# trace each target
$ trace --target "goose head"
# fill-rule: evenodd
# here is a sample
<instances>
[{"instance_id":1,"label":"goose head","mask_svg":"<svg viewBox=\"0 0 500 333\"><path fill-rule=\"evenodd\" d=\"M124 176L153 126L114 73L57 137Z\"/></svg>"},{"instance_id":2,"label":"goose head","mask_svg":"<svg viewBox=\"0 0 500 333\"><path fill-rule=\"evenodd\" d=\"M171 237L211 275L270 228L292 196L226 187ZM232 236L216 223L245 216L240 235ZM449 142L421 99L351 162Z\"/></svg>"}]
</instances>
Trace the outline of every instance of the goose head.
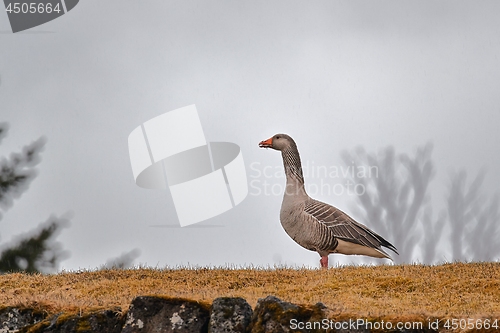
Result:
<instances>
[{"instance_id":1,"label":"goose head","mask_svg":"<svg viewBox=\"0 0 500 333\"><path fill-rule=\"evenodd\" d=\"M260 142L259 145L260 148L270 148L281 151L289 147L294 146L295 146L295 142L294 141L289 135L285 134L277 134L272 137L266 140Z\"/></svg>"}]
</instances>

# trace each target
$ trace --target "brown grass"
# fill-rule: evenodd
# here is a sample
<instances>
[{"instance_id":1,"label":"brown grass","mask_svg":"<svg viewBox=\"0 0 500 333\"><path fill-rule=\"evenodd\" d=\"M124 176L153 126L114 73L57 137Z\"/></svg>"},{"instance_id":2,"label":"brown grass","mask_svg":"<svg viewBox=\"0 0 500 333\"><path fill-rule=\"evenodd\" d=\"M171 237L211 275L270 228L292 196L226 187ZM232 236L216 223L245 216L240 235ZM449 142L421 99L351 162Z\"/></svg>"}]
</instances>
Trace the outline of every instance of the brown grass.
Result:
<instances>
[{"instance_id":1,"label":"brown grass","mask_svg":"<svg viewBox=\"0 0 500 333\"><path fill-rule=\"evenodd\" d=\"M55 275L33 275L16 273L0 275L0 305L32 307L54 313L62 311L84 313L101 308L121 308L125 311L134 297L141 295L159 295L188 298L201 301L210 302L216 297L227 296L239 296L245 298L254 307L258 299L272 294L284 300L299 304L311 304L321 302L331 309L331 316L336 319L355 318L381 318L391 320L424 320L428 318L500 318L500 263L457 263L437 266L412 265L332 268L328 270L288 269L209 269L205 268L191 269L163 269L106 270L63 273Z\"/></svg>"}]
</instances>

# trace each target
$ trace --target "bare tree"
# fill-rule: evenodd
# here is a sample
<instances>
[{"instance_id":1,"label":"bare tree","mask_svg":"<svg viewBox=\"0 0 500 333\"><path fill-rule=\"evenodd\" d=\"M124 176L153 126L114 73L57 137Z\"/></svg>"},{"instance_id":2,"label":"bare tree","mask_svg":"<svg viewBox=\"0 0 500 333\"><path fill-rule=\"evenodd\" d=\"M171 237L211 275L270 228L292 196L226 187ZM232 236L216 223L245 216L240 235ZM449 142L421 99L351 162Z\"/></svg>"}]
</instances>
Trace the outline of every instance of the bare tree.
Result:
<instances>
[{"instance_id":1,"label":"bare tree","mask_svg":"<svg viewBox=\"0 0 500 333\"><path fill-rule=\"evenodd\" d=\"M428 186L434 175L434 168L430 158L433 146L429 144L424 147L418 149L414 157L403 154L396 155L394 148L389 147L376 154L368 154L364 149L358 148L353 155L344 151L342 158L347 165L353 165L357 168L362 167L378 170L375 178L371 172L369 177L365 177L366 174L352 173L354 182L363 185L365 191L358 196L359 202L364 211L364 220L377 231L392 241L399 251L400 256L395 258L395 262L411 262L415 246L421 237L421 232L417 231L419 224L418 220L422 218L425 205L429 198L427 194Z\"/></svg>"},{"instance_id":2,"label":"bare tree","mask_svg":"<svg viewBox=\"0 0 500 333\"><path fill-rule=\"evenodd\" d=\"M439 214L437 218L433 218L433 211L430 203L427 203L421 220L422 224L422 230L427 235L423 239L420 244L422 255L422 262L428 264L434 263L437 259L441 259L437 255L438 244L441 244L442 234L444 227L447 223L446 217L446 213L444 211Z\"/></svg>"},{"instance_id":3,"label":"bare tree","mask_svg":"<svg viewBox=\"0 0 500 333\"><path fill-rule=\"evenodd\" d=\"M496 258L500 253L500 238L499 199L497 194L488 201L481 191L481 187L484 181L485 175L484 170L479 173L467 187L467 175L465 171L460 172L452 175L448 204L448 211L451 230L450 240L452 251L452 259L455 261L463 261L467 260L480 261L490 261Z\"/></svg>"},{"instance_id":4,"label":"bare tree","mask_svg":"<svg viewBox=\"0 0 500 333\"><path fill-rule=\"evenodd\" d=\"M479 228L476 227L476 232L471 239L469 246L478 249L472 253L474 253L473 260L478 261L489 261L498 260L500 257L500 199L498 195L494 195L478 217L478 226L482 226ZM474 245L480 243L479 247Z\"/></svg>"},{"instance_id":5,"label":"bare tree","mask_svg":"<svg viewBox=\"0 0 500 333\"><path fill-rule=\"evenodd\" d=\"M366 190L357 197L361 214L364 218L363 222L368 224L398 247L400 255L395 261L401 263L410 263L415 259L414 255L417 250L421 256L418 260L429 265L444 257L437 254L450 246L453 261L492 261L500 257L500 200L498 194L488 201L481 190L486 173L480 172L468 185L466 172L462 171L452 175L447 200L447 213L441 211L435 218L429 193L429 185L435 173L431 158L432 146L430 144L418 149L413 157L406 154L396 154L392 147L386 148L377 154L369 154L362 148L356 149L354 153L343 152L343 162L356 168L362 167L377 170L375 177L372 171L367 178L365 173L349 173L352 180ZM449 230L449 239L443 237L443 230Z\"/></svg>"}]
</instances>

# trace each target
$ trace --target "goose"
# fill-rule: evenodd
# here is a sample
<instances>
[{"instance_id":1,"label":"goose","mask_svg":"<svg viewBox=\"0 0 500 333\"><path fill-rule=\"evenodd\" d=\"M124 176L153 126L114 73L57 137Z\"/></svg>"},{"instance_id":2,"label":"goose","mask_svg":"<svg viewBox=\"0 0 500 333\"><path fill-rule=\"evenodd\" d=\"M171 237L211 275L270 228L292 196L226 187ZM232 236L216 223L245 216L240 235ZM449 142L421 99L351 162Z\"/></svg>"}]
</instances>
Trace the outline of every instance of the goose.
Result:
<instances>
[{"instance_id":1,"label":"goose","mask_svg":"<svg viewBox=\"0 0 500 333\"><path fill-rule=\"evenodd\" d=\"M300 157L295 141L288 134L277 134L272 137L259 143L260 148L270 148L281 151L286 177L286 186L280 213L280 221L286 233L297 243L306 249L317 252L321 257L320 262L321 268L328 268L328 254L337 253L347 255L363 255L378 258L386 258L392 260L391 256L381 248L386 247L397 254L397 249L385 239L364 225L358 222L342 211L330 205L311 198L306 192Z\"/></svg>"}]
</instances>

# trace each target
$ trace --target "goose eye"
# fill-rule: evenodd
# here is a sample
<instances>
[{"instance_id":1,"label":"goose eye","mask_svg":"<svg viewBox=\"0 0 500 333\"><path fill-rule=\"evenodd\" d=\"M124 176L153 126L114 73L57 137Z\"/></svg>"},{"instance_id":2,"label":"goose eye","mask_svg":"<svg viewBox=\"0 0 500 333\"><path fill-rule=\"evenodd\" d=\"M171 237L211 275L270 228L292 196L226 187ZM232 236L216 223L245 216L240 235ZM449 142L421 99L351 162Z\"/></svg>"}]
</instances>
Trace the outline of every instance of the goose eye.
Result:
<instances>
[{"instance_id":1,"label":"goose eye","mask_svg":"<svg viewBox=\"0 0 500 333\"><path fill-rule=\"evenodd\" d=\"M276 139L280 139L280 136L276 136Z\"/></svg>"}]
</instances>

